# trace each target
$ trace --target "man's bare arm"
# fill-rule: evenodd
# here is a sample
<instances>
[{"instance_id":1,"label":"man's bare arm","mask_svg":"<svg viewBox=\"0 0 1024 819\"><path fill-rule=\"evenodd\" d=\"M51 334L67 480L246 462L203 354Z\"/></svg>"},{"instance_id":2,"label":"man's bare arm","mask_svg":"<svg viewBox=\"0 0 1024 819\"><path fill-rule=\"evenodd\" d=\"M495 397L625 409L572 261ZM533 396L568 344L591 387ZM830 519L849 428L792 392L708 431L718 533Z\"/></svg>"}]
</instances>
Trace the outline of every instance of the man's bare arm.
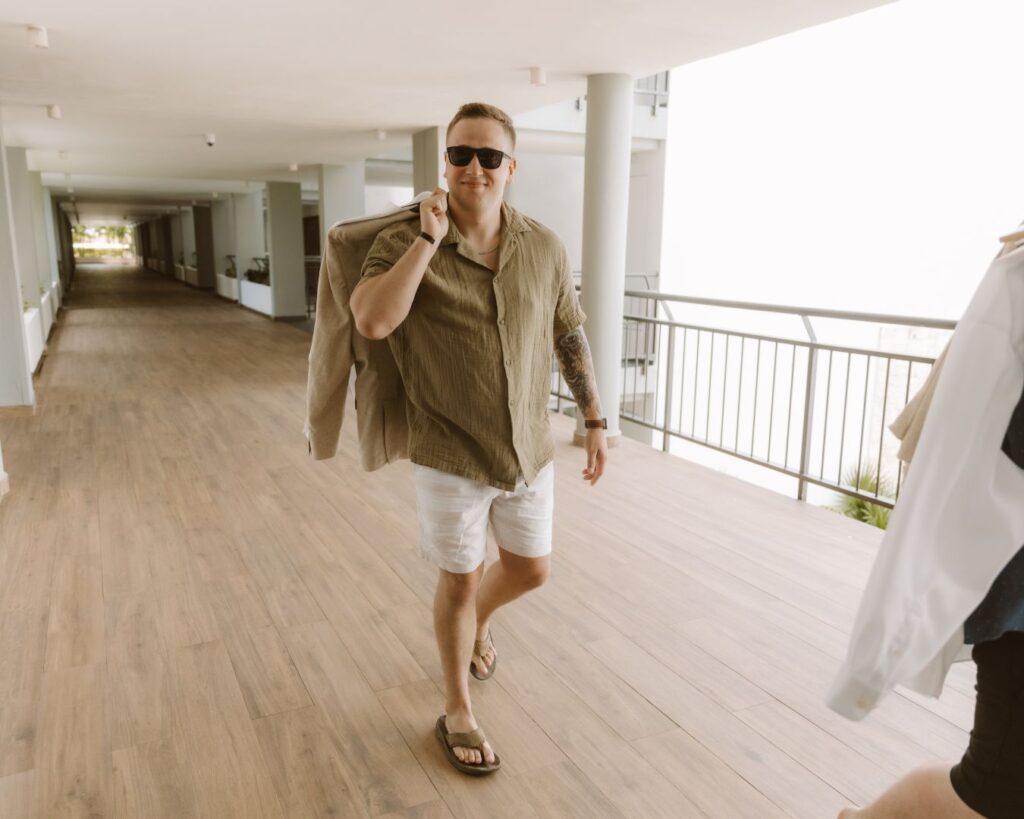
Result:
<instances>
[{"instance_id":1,"label":"man's bare arm","mask_svg":"<svg viewBox=\"0 0 1024 819\"><path fill-rule=\"evenodd\" d=\"M603 417L590 348L583 327L574 330L555 339L555 349L563 376L580 410L587 419L596 420Z\"/></svg>"}]
</instances>

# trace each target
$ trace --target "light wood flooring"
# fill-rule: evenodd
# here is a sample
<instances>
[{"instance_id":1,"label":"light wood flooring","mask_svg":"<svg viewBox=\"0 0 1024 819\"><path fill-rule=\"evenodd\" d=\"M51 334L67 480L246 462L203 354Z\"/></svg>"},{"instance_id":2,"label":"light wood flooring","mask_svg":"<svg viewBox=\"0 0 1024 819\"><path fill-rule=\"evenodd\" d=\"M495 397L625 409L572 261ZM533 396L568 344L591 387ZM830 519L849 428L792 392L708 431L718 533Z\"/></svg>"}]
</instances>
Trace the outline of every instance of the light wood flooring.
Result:
<instances>
[{"instance_id":1,"label":"light wood flooring","mask_svg":"<svg viewBox=\"0 0 1024 819\"><path fill-rule=\"evenodd\" d=\"M308 335L159 276L131 269L82 267L48 349L34 413L0 412L0 436L12 490L0 505L0 817L304 818L309 817L833 817L842 805L870 800L901 772L926 760L960 757L973 711L973 667L957 666L941 702L897 694L865 723L848 723L823 706L880 532L628 441L613 451L608 473L596 489L581 482L582 451L572 447L569 419L552 417L558 443L554 573L549 585L500 612L494 632L501 659L493 681L472 684L477 714L505 763L498 776L467 778L449 768L431 732L442 705L430 610L436 571L416 555L413 487L407 462L368 475L359 470L351 421L337 459L313 462L302 436Z\"/></svg>"}]
</instances>

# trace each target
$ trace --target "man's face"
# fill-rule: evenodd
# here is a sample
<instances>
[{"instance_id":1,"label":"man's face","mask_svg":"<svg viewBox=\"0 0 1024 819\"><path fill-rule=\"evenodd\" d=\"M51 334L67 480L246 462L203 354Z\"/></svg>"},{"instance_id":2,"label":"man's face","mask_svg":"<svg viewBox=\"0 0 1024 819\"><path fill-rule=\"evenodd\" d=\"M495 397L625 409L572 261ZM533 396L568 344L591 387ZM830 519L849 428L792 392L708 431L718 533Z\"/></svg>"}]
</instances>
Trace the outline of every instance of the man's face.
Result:
<instances>
[{"instance_id":1,"label":"man's face","mask_svg":"<svg viewBox=\"0 0 1024 819\"><path fill-rule=\"evenodd\" d=\"M511 159L504 159L497 169L491 170L481 167L478 157L474 155L469 164L463 167L452 165L445 154L445 177L451 198L464 210L478 212L500 207L505 187L514 175L516 162ZM512 155L513 148L501 124L491 119L474 118L460 120L452 129L447 139L447 146L467 146L475 148L493 148Z\"/></svg>"}]
</instances>

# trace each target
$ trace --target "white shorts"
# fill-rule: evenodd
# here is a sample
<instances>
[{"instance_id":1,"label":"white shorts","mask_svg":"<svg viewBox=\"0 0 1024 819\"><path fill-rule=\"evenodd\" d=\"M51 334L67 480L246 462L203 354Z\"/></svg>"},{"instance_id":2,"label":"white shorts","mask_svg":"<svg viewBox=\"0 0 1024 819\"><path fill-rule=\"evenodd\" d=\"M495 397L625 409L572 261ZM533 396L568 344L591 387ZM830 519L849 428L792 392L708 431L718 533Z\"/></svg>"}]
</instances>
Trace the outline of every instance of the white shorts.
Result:
<instances>
[{"instance_id":1,"label":"white shorts","mask_svg":"<svg viewBox=\"0 0 1024 819\"><path fill-rule=\"evenodd\" d=\"M543 557L551 552L553 508L554 462L542 468L529 487L520 479L514 491L505 491L473 480L420 465L413 464L417 498L418 544L421 555L442 569L454 573L472 572L484 561L487 547L487 527L490 522L497 543L503 550L528 558Z\"/></svg>"}]
</instances>

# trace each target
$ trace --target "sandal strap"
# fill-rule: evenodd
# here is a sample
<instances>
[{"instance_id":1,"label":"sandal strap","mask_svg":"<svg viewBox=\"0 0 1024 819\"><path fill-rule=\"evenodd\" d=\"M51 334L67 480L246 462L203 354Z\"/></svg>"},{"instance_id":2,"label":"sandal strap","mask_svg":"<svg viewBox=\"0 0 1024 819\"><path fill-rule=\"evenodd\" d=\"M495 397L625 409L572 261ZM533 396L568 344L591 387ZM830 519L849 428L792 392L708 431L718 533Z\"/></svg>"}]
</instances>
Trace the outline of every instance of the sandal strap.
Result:
<instances>
[{"instance_id":1,"label":"sandal strap","mask_svg":"<svg viewBox=\"0 0 1024 819\"><path fill-rule=\"evenodd\" d=\"M481 749L486 740L485 736L482 730L478 728L470 732L456 733L446 733L448 744L452 747L460 747L477 749Z\"/></svg>"},{"instance_id":2,"label":"sandal strap","mask_svg":"<svg viewBox=\"0 0 1024 819\"><path fill-rule=\"evenodd\" d=\"M489 630L487 634L483 640L474 640L474 655L482 656L488 651L486 650L493 648L493 641Z\"/></svg>"}]
</instances>

